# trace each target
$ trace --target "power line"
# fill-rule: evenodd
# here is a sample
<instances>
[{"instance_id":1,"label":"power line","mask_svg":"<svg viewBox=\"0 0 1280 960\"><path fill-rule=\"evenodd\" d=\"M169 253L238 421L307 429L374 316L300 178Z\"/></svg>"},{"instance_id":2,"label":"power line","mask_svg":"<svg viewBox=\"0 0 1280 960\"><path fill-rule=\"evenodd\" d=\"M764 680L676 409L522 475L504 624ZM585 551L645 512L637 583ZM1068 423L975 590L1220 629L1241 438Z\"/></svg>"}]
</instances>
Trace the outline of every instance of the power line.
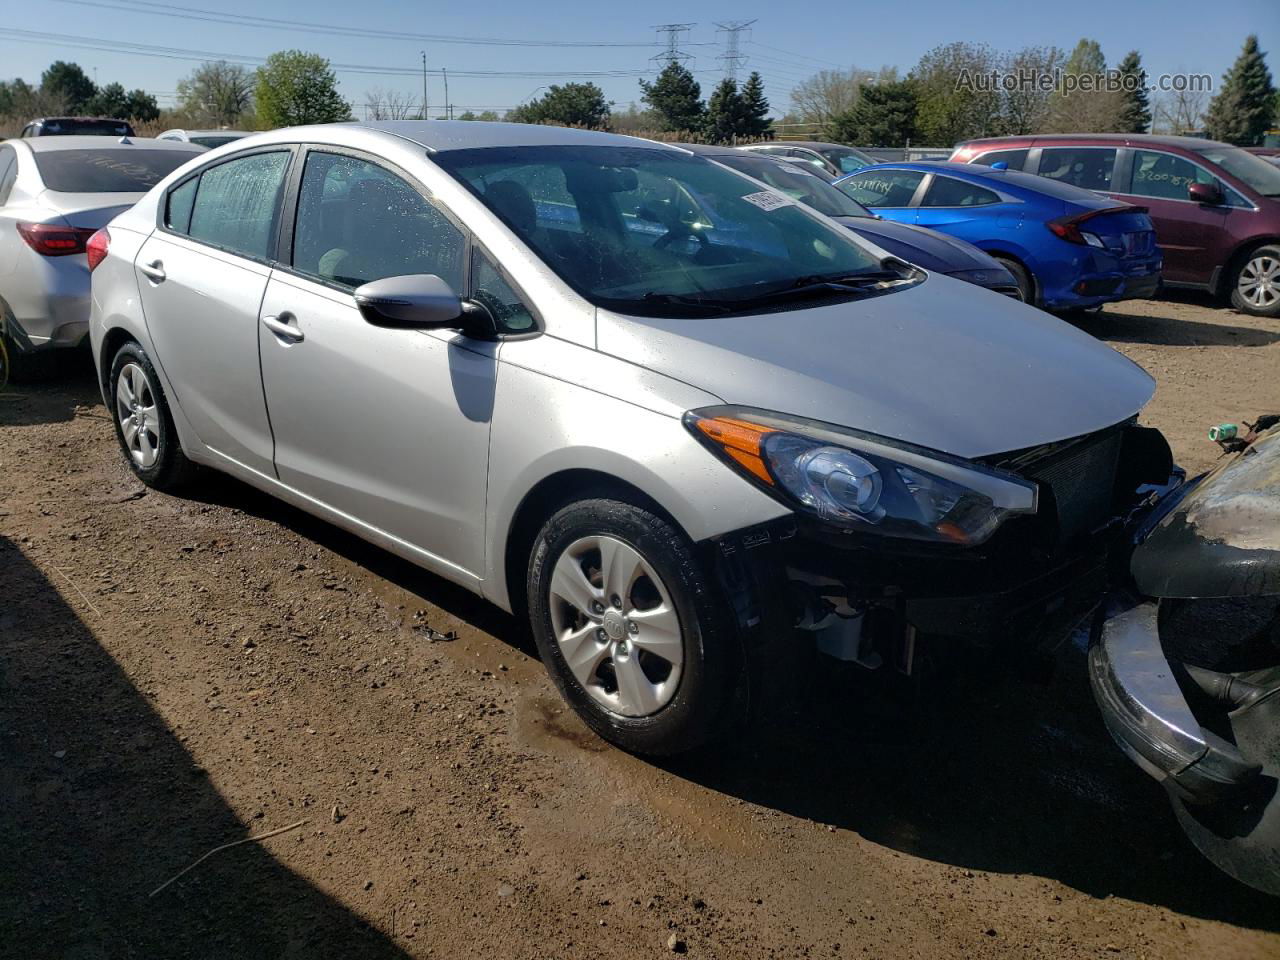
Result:
<instances>
[{"instance_id":1,"label":"power line","mask_svg":"<svg viewBox=\"0 0 1280 960\"><path fill-rule=\"evenodd\" d=\"M680 49L681 36L688 33L691 28L697 24L691 23L670 23L653 27L660 37L666 36L663 42L665 46L664 51L649 58L655 62L663 62L668 66L678 63L684 64L692 60L691 56Z\"/></svg>"},{"instance_id":2,"label":"power line","mask_svg":"<svg viewBox=\"0 0 1280 960\"><path fill-rule=\"evenodd\" d=\"M753 40L748 40L752 45L784 54L790 57L811 61L833 67L844 68L845 64L840 63L833 61L787 50L766 44L759 43Z\"/></svg>"},{"instance_id":3,"label":"power line","mask_svg":"<svg viewBox=\"0 0 1280 960\"><path fill-rule=\"evenodd\" d=\"M725 78L736 81L739 68L746 62L747 57L740 52L740 42L741 34L750 28L757 19L716 22L717 32L725 34L726 41L725 50L717 59L723 64Z\"/></svg>"},{"instance_id":4,"label":"power line","mask_svg":"<svg viewBox=\"0 0 1280 960\"><path fill-rule=\"evenodd\" d=\"M303 23L289 20L179 6L147 0L118 0L112 3L105 0L55 0L59 2L137 13L144 7L148 15L159 15L183 19L243 26L263 27L321 34L451 44L536 47L579 48L650 48L655 45L651 42L539 40L410 33L398 30L384 30L335 24Z\"/></svg>"}]
</instances>

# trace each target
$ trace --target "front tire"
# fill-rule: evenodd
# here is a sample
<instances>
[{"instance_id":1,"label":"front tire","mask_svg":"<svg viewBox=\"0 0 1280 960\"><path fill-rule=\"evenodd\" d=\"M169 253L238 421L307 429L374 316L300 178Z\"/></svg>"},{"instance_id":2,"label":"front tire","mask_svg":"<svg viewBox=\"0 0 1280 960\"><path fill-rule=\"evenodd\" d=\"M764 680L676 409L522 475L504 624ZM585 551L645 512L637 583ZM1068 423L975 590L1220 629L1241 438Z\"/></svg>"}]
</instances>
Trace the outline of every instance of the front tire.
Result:
<instances>
[{"instance_id":1,"label":"front tire","mask_svg":"<svg viewBox=\"0 0 1280 960\"><path fill-rule=\"evenodd\" d=\"M740 659L735 636L718 596L686 537L666 520L641 506L610 499L588 499L565 506L547 521L533 545L527 579L528 606L539 653L562 696L597 734L627 751L651 755L668 755L688 751L720 733L731 719L733 694L740 677Z\"/></svg>"},{"instance_id":2,"label":"front tire","mask_svg":"<svg viewBox=\"0 0 1280 960\"><path fill-rule=\"evenodd\" d=\"M1236 309L1255 316L1274 317L1280 316L1280 246L1272 244L1259 247L1247 254L1230 280L1230 303Z\"/></svg>"},{"instance_id":3,"label":"front tire","mask_svg":"<svg viewBox=\"0 0 1280 960\"><path fill-rule=\"evenodd\" d=\"M131 471L147 486L162 491L174 491L189 483L197 468L182 451L174 423L156 371L145 350L134 341L120 347L113 360L109 378L108 404L120 446Z\"/></svg>"}]
</instances>

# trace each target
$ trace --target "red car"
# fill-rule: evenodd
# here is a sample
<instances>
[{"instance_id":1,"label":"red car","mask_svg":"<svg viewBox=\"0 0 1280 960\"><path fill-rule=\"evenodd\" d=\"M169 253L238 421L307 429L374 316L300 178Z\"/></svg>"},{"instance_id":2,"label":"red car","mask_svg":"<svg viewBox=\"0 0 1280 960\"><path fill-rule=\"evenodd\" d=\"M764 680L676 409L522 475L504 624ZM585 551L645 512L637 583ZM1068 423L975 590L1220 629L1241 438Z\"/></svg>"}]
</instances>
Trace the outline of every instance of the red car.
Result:
<instances>
[{"instance_id":1,"label":"red car","mask_svg":"<svg viewBox=\"0 0 1280 960\"><path fill-rule=\"evenodd\" d=\"M1188 137L1112 134L1012 136L968 141L957 146L950 160L988 165L1003 162L1013 169L1049 177L1148 208L1164 258L1163 282L1169 286L1204 289L1229 298L1235 308L1258 316L1280 316L1280 168L1241 148L1218 142Z\"/></svg>"}]
</instances>

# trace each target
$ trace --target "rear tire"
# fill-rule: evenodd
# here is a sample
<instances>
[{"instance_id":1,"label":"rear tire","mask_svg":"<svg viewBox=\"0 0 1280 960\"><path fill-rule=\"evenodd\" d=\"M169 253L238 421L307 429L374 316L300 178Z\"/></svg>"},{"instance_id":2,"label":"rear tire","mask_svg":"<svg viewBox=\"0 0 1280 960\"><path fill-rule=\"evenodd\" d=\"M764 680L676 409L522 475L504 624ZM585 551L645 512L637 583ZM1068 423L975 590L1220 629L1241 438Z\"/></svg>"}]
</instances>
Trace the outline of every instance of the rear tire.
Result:
<instances>
[{"instance_id":1,"label":"rear tire","mask_svg":"<svg viewBox=\"0 0 1280 960\"><path fill-rule=\"evenodd\" d=\"M123 454L131 470L146 486L163 491L175 491L190 483L198 469L182 451L174 423L156 371L145 350L135 342L129 342L120 347L112 362L108 384L108 407Z\"/></svg>"},{"instance_id":2,"label":"rear tire","mask_svg":"<svg viewBox=\"0 0 1280 960\"><path fill-rule=\"evenodd\" d=\"M1036 305L1035 290L1035 284L1033 278L1023 265L1007 257L993 254L994 258L1012 274L1018 287L1023 302L1030 305Z\"/></svg>"},{"instance_id":3,"label":"rear tire","mask_svg":"<svg viewBox=\"0 0 1280 960\"><path fill-rule=\"evenodd\" d=\"M642 507L610 499L588 499L565 506L547 521L534 542L527 577L528 610L539 653L562 696L596 734L627 751L650 755L670 755L690 750L722 732L732 718L735 691L742 673L737 638L712 582L699 563L687 538L665 519Z\"/></svg>"},{"instance_id":4,"label":"rear tire","mask_svg":"<svg viewBox=\"0 0 1280 960\"><path fill-rule=\"evenodd\" d=\"M1236 309L1255 316L1274 317L1280 316L1280 245L1268 244L1252 250L1243 258L1230 278L1230 303Z\"/></svg>"}]
</instances>

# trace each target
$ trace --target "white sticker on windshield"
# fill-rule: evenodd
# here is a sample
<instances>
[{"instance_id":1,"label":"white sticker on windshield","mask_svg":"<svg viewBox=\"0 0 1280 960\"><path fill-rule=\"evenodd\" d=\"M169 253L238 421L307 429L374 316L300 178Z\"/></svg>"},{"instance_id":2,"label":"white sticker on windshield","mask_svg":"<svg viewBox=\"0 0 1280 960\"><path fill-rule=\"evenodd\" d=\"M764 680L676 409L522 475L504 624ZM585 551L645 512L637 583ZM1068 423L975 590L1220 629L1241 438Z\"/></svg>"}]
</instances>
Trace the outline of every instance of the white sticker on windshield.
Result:
<instances>
[{"instance_id":1,"label":"white sticker on windshield","mask_svg":"<svg viewBox=\"0 0 1280 960\"><path fill-rule=\"evenodd\" d=\"M770 211L782 207L794 205L795 201L784 195L771 191L763 191L743 196L742 199L755 205L766 211Z\"/></svg>"}]
</instances>

